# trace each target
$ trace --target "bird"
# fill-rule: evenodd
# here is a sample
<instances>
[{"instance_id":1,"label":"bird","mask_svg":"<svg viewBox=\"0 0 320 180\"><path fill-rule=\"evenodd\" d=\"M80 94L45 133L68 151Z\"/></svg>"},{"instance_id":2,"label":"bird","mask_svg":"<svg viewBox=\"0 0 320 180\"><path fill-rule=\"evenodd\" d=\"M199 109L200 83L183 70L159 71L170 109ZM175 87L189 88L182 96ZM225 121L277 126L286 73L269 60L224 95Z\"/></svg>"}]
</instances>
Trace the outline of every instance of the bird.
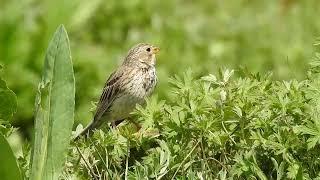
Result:
<instances>
[{"instance_id":1,"label":"bird","mask_svg":"<svg viewBox=\"0 0 320 180\"><path fill-rule=\"evenodd\" d=\"M155 64L156 66L156 54L160 51L159 47L146 43L139 43L130 49L124 59L121 65L110 75L105 84L97 106L95 114L91 123L82 130L74 139L79 139L79 137L86 135L87 137L91 135L94 129L101 127L105 123L111 122L113 124L120 122L130 117L130 113L134 110L137 104L143 105L145 103L145 99L151 95L154 90L157 83L157 78Z\"/></svg>"}]
</instances>

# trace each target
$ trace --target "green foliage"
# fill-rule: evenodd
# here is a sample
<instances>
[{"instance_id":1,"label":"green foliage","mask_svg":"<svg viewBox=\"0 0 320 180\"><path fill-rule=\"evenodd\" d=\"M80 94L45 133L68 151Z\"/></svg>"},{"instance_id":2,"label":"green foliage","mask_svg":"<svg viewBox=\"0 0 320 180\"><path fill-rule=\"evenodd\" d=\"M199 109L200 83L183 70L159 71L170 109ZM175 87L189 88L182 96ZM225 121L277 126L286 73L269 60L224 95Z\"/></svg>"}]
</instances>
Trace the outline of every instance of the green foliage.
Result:
<instances>
[{"instance_id":1,"label":"green foliage","mask_svg":"<svg viewBox=\"0 0 320 180\"><path fill-rule=\"evenodd\" d=\"M1 179L5 180L9 180L13 179L18 180L22 179L21 176L15 157L9 144L6 138L7 137L12 133L14 129L10 126L10 121L13 115L16 111L17 106L17 102L15 94L7 87L5 81L0 78L0 163L0 175ZM0 71L2 67L0 65Z\"/></svg>"},{"instance_id":2,"label":"green foliage","mask_svg":"<svg viewBox=\"0 0 320 180\"><path fill-rule=\"evenodd\" d=\"M13 91L8 88L5 82L5 81L0 78L0 100L1 98L0 105L0 120L11 120L13 116L13 115L16 111L17 107L17 103L16 96Z\"/></svg>"},{"instance_id":3,"label":"green foliage","mask_svg":"<svg viewBox=\"0 0 320 180\"><path fill-rule=\"evenodd\" d=\"M13 91L8 88L4 80L1 79L1 76L0 78L0 123L0 134L2 134L6 136L8 136L13 130L10 125L10 121L12 118L17 109L17 100L16 96ZM1 67L0 65L0 69L1 71Z\"/></svg>"},{"instance_id":4,"label":"green foliage","mask_svg":"<svg viewBox=\"0 0 320 180\"><path fill-rule=\"evenodd\" d=\"M46 55L42 79L39 85L36 101L35 135L32 158L32 166L30 178L35 180L46 179L58 179L66 156L66 151L70 140L74 117L74 101L75 93L73 67L72 64L68 36L63 26L60 26L54 35L52 40L49 45Z\"/></svg>"},{"instance_id":5,"label":"green foliage","mask_svg":"<svg viewBox=\"0 0 320 180\"><path fill-rule=\"evenodd\" d=\"M14 155L9 144L3 135L0 132L0 155L1 153L0 160L1 164L0 165L0 173L1 179L6 180L22 180L22 179L17 163Z\"/></svg>"},{"instance_id":6,"label":"green foliage","mask_svg":"<svg viewBox=\"0 0 320 180\"><path fill-rule=\"evenodd\" d=\"M293 0L247 1L182 1L178 0L148 1L136 0L128 1L76 0L72 1L30 0L11 0L0 3L0 60L7 70L3 77L18 96L18 110L13 122L25 133L27 124L31 124L34 116L32 106L43 63L44 50L51 35L59 24L65 23L72 41L76 82L76 120L84 122L91 121L90 102L99 96L106 77L118 65L128 49L138 42L150 42L161 47L157 68L160 81L156 91L160 96L149 99L146 107L138 106L131 121L142 124L140 130L131 123L122 124L116 129L97 130L93 137L69 146L69 155L62 174L61 173L74 115L74 80L67 36L63 28L59 29L47 52L58 56L47 56L43 79L39 86L36 102L36 122L33 155L30 162L30 151L26 144L23 149L23 157L18 158L23 177L34 179L57 178L66 179L208 179L320 179L319 145L320 141L320 57L318 53L305 80L306 63L314 50L312 42L320 32L320 24L317 20L319 5L318 0L300 1ZM0 130L7 138L13 130L8 120L12 118L17 105L14 95L0 79ZM268 72L271 68L275 76L250 73L246 71L215 70L223 66L231 67L246 66L249 72ZM9 155L1 158L11 158L7 164L15 175L19 175L9 146L3 141L5 145L0 147ZM168 77L181 73L190 66L193 72L188 71L181 76ZM51 64L54 57L67 60ZM293 77L298 79L283 81L274 79L289 79Z\"/></svg>"},{"instance_id":7,"label":"green foliage","mask_svg":"<svg viewBox=\"0 0 320 180\"><path fill-rule=\"evenodd\" d=\"M276 81L272 79L270 74L263 76L259 74L252 74L242 71L239 78L233 77L234 71L227 70L219 71L218 76L212 74L199 78L194 78L194 74L189 70L181 76L176 76L170 80L172 87L167 90L171 92L170 100L165 101L158 101L156 97L149 99L145 108L138 106L133 119L141 124L141 128L138 132L129 124L123 124L116 129L112 129L105 132L101 130L95 132L94 136L86 141L82 141L72 148L64 174L65 178L71 176L84 178L113 179L183 179L187 177L191 179L227 179L232 178L239 179L311 179L320 178L320 161L318 157L320 144L319 117L319 67L312 65L308 79L304 80ZM318 60L311 64L319 64Z\"/></svg>"},{"instance_id":8,"label":"green foliage","mask_svg":"<svg viewBox=\"0 0 320 180\"><path fill-rule=\"evenodd\" d=\"M159 55L157 67L159 79L159 83L156 90L160 98L167 98L168 77L181 73L190 66L197 77L216 72L219 67L237 68L239 66L246 66L252 72L263 72L274 71L274 79L288 79L294 77L302 79L306 70L306 65L315 50L312 44L320 32L320 21L317 20L319 7L318 0L299 1L295 0L286 0L252 1L242 0L225 2L220 0L185 1L177 0L150 1L140 0L125 1L111 0L74 0L70 1L60 0L4 0L0 7L0 62L4 64L7 70L5 77L9 86L17 94L19 110L15 118L15 125L24 126L32 124L33 116L33 109L24 107L32 107L34 102L36 88L40 78L44 53L51 36L57 26L64 23L72 40L71 47L73 51L74 65L76 81L76 120L86 124L93 118L88 110L91 106L90 102L97 100L107 77L121 61L128 49L133 45L139 42L150 42L160 46L162 50Z\"/></svg>"}]
</instances>

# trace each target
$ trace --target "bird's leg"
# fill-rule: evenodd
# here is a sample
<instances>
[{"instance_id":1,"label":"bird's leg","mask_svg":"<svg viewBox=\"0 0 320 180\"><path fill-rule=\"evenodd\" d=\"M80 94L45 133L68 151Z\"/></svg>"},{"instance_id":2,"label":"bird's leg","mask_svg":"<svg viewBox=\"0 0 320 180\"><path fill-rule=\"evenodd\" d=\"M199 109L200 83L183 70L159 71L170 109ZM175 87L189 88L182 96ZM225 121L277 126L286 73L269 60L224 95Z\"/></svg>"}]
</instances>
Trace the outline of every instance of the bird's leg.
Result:
<instances>
[{"instance_id":1,"label":"bird's leg","mask_svg":"<svg viewBox=\"0 0 320 180\"><path fill-rule=\"evenodd\" d=\"M138 132L142 127L139 123L138 123L134 121L131 122L136 126Z\"/></svg>"},{"instance_id":2,"label":"bird's leg","mask_svg":"<svg viewBox=\"0 0 320 180\"><path fill-rule=\"evenodd\" d=\"M143 127L141 125L134 120L130 118L128 118L129 123L130 122L135 126L137 131L138 131Z\"/></svg>"},{"instance_id":3,"label":"bird's leg","mask_svg":"<svg viewBox=\"0 0 320 180\"><path fill-rule=\"evenodd\" d=\"M111 123L111 127L114 128L116 128L115 121L112 121Z\"/></svg>"},{"instance_id":4,"label":"bird's leg","mask_svg":"<svg viewBox=\"0 0 320 180\"><path fill-rule=\"evenodd\" d=\"M114 128L116 128L119 124L125 120L126 119L122 119L120 120L112 121L111 123L111 127Z\"/></svg>"}]
</instances>

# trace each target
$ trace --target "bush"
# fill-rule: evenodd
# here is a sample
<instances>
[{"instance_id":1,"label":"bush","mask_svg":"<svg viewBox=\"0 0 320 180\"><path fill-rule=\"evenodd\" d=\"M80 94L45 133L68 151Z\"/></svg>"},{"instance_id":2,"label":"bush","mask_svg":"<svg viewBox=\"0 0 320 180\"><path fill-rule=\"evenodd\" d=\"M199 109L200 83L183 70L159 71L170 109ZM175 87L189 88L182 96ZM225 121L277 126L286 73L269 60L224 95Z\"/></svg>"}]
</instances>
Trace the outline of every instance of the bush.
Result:
<instances>
[{"instance_id":1,"label":"bush","mask_svg":"<svg viewBox=\"0 0 320 180\"><path fill-rule=\"evenodd\" d=\"M84 0L67 1L63 0L23 0L7 0L0 7L0 62L5 65L6 72L5 77L9 86L17 94L18 102L18 111L14 118L14 125L19 126L21 131L26 131L32 129L33 109L24 107L33 107L37 85L40 80L43 58L47 43L55 29L61 23L65 24L70 36L74 62L76 85L76 121L85 123L91 121L91 115L88 110L91 102L97 100L107 76L112 72L131 46L142 41L154 43L162 48L157 67L159 78L159 85L156 90L160 98L167 98L168 77L172 76L176 73L181 73L190 66L196 76L203 76L209 73L216 73L218 68L224 66L231 68L246 66L251 72L267 72L271 70L275 73L273 79L289 79L293 77L302 79L306 70L306 65L314 50L312 44L314 40L320 34L320 21L317 21L319 6L318 0L299 1L291 0L250 1L246 0L222 2L209 0L195 1L166 0L161 1L149 1L135 0L131 2L114 0L105 1L99 0L88 1Z\"/></svg>"},{"instance_id":2,"label":"bush","mask_svg":"<svg viewBox=\"0 0 320 180\"><path fill-rule=\"evenodd\" d=\"M155 96L148 100L145 107L137 106L131 121L122 124L116 129L97 130L91 138L81 140L68 145L73 120L74 90L74 79L67 34L62 26L58 30L48 48L42 81L39 85L39 92L36 103L36 119L35 138L31 163L28 147L24 151L24 156L19 157L20 170L15 161L13 153L5 139L14 129L9 126L7 120L11 119L16 110L16 100L15 95L7 86L5 82L1 80L0 94L5 103L0 104L2 108L0 115L2 152L8 155L3 157L13 170L8 172L6 164L0 167L1 173L5 174L4 178L16 177L20 179L19 170L24 178L38 179L46 178L113 179L229 179L320 179L320 163L318 152L320 141L320 57L319 53L309 69L306 80L275 81L270 74L262 75L249 73L244 69L238 71L239 77L233 77L234 70L220 70L217 76L212 74L198 78L189 70L181 76L176 76L170 80L171 87L167 89L169 96L167 101L160 100ZM66 162L64 158L68 147L69 152ZM133 124L140 123L141 129Z\"/></svg>"},{"instance_id":3,"label":"bush","mask_svg":"<svg viewBox=\"0 0 320 180\"><path fill-rule=\"evenodd\" d=\"M64 176L78 176L86 178L121 179L125 177L129 179L187 179L219 179L234 178L246 179L250 178L267 179L311 179L320 178L320 163L318 152L320 141L320 78L319 74L320 68L320 57L313 63L306 80L273 81L270 74L264 75L247 73L245 69L241 71L242 75L238 78L232 76L234 71L226 70L220 71L218 77L211 74L195 80L190 70L180 76L176 76L170 80L172 87L167 89L172 93L169 101L158 101L156 97L149 99L146 108L138 107L134 114L136 120L142 124L140 131L133 130L132 125L124 124L117 129L113 129L105 132L101 130L96 131L93 138L79 142L72 149L66 168Z\"/></svg>"}]
</instances>

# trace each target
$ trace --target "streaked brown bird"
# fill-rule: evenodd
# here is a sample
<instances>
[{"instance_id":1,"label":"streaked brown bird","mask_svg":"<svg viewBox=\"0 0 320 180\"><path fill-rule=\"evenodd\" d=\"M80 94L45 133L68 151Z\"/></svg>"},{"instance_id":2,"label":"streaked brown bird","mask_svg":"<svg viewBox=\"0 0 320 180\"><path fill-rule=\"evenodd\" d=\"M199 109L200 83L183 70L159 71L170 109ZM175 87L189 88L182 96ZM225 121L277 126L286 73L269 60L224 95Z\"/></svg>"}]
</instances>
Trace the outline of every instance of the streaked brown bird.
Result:
<instances>
[{"instance_id":1,"label":"streaked brown bird","mask_svg":"<svg viewBox=\"0 0 320 180\"><path fill-rule=\"evenodd\" d=\"M156 86L157 80L155 65L156 61L156 54L161 50L157 47L146 43L141 43L130 49L121 66L118 67L116 71L111 74L107 80L103 89L93 120L75 139L83 135L91 134L92 130L100 127L103 123L121 121L129 117L131 112L132 112L137 104L143 104L146 97L150 96Z\"/></svg>"}]
</instances>

